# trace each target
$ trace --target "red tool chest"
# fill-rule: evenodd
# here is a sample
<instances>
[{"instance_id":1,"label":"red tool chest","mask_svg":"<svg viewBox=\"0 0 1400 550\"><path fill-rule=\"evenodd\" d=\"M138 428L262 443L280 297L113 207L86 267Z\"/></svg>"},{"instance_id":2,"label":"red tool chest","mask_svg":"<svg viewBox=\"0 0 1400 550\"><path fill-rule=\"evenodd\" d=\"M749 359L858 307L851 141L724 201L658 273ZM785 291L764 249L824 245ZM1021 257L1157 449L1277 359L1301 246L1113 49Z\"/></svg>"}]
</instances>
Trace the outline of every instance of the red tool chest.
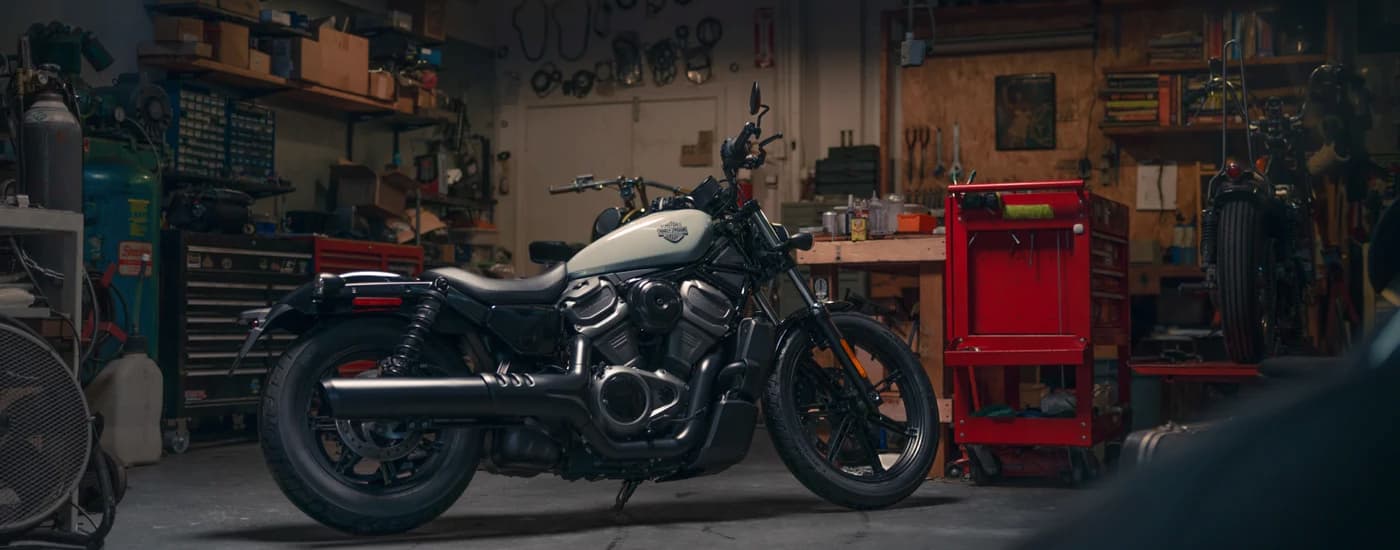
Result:
<instances>
[{"instance_id":1,"label":"red tool chest","mask_svg":"<svg viewBox=\"0 0 1400 550\"><path fill-rule=\"evenodd\" d=\"M416 276L423 270L424 256L423 248L416 246L330 238L318 236L313 238L313 273L331 273L338 274L356 271L385 271L407 276Z\"/></svg>"},{"instance_id":2,"label":"red tool chest","mask_svg":"<svg viewBox=\"0 0 1400 550\"><path fill-rule=\"evenodd\" d=\"M945 268L945 365L953 373L953 436L960 445L1086 447L1120 436L1127 421L1130 375L1127 363L1129 352L1128 209L1123 205L1090 193L1081 180L951 185L946 203L947 257ZM1054 417L1031 415L1020 405L1021 370L1028 367L1060 368L1075 397L1074 415ZM1094 409L1095 347L1117 359L1117 404L1100 410ZM1014 414L977 414L987 406L1006 404Z\"/></svg>"}]
</instances>

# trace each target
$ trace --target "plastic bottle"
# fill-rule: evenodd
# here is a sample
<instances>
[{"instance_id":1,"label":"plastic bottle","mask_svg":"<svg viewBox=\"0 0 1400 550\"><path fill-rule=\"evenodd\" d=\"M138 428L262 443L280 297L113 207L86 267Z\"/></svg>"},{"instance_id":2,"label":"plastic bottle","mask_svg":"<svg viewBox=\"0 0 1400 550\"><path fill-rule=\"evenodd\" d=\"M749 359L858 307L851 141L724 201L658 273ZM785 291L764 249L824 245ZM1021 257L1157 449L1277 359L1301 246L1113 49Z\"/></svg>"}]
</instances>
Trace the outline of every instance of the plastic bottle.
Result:
<instances>
[{"instance_id":1,"label":"plastic bottle","mask_svg":"<svg viewBox=\"0 0 1400 550\"><path fill-rule=\"evenodd\" d=\"M158 462L161 455L160 421L163 404L163 377L157 365L146 353L144 338L133 335L127 342L122 356L106 365L85 389L91 411L101 415L103 423L101 442L103 448L124 467Z\"/></svg>"}]
</instances>

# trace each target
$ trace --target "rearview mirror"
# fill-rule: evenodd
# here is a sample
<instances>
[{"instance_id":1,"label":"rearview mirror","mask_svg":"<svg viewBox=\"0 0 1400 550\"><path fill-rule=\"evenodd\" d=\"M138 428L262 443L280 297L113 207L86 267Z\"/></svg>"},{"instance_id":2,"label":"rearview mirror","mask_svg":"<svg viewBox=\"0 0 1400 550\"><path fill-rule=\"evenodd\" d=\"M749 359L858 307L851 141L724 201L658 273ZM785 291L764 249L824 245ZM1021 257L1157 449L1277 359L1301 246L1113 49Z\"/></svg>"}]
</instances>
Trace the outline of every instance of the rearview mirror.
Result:
<instances>
[{"instance_id":1,"label":"rearview mirror","mask_svg":"<svg viewBox=\"0 0 1400 550\"><path fill-rule=\"evenodd\" d=\"M750 115L754 115L758 114L761 103L761 92L758 83L755 81L752 85L749 100Z\"/></svg>"}]
</instances>

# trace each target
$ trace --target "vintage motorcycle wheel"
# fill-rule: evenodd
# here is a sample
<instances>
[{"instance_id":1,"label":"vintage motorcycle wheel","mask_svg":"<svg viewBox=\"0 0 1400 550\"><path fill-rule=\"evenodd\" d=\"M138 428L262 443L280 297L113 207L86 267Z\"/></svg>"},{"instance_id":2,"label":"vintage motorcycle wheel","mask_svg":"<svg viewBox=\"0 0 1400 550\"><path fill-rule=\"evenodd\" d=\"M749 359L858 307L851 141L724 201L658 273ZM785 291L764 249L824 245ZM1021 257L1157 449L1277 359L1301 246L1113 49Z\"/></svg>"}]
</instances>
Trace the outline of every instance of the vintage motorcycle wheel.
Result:
<instances>
[{"instance_id":1,"label":"vintage motorcycle wheel","mask_svg":"<svg viewBox=\"0 0 1400 550\"><path fill-rule=\"evenodd\" d=\"M831 318L863 364L885 402L874 411L865 410L858 395L845 395L847 383L830 354L817 346L805 326L782 342L778 364L768 380L763 405L768 430L781 460L806 488L832 503L856 509L873 509L894 505L915 491L926 477L936 454L938 434L934 395L925 371L906 344L887 328L866 316L852 313L834 313Z\"/></svg>"},{"instance_id":2,"label":"vintage motorcycle wheel","mask_svg":"<svg viewBox=\"0 0 1400 550\"><path fill-rule=\"evenodd\" d=\"M319 327L302 336L281 358L269 376L260 411L260 438L265 461L280 489L300 510L324 525L353 534L378 535L404 532L436 518L455 503L472 479L480 459L482 436L477 429L410 430L393 421L360 422L336 421L323 415L320 382L327 377L373 375L376 361L389 355L402 338L404 321L386 317L350 319ZM461 375L469 372L461 357L445 342L430 339L425 345L421 369L424 375Z\"/></svg>"},{"instance_id":3,"label":"vintage motorcycle wheel","mask_svg":"<svg viewBox=\"0 0 1400 550\"><path fill-rule=\"evenodd\" d=\"M1228 202L1221 208L1217 250L1217 296L1226 348L1230 359L1238 363L1253 363L1271 354L1274 342L1276 286L1275 282L1273 244L1266 233L1263 213L1257 205L1245 201Z\"/></svg>"}]
</instances>

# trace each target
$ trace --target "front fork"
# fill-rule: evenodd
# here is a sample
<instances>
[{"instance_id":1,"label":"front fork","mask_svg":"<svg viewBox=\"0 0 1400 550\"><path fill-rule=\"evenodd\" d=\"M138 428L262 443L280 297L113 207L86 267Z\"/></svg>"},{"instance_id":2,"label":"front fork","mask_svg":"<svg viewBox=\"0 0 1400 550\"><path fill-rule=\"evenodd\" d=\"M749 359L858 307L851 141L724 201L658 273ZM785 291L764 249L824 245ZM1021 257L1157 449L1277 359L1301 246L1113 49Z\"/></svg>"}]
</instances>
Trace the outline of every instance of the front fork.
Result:
<instances>
[{"instance_id":1,"label":"front fork","mask_svg":"<svg viewBox=\"0 0 1400 550\"><path fill-rule=\"evenodd\" d=\"M805 321L811 327L814 338L817 343L830 350L840 365L850 388L854 388L866 404L875 407L881 403L881 399L863 366L855 356L854 351L840 333L833 321L830 312L824 303L811 293L807 281L796 268L792 267L787 270L787 276L797 291L808 314ZM777 323L778 318L776 312L762 295L755 293L760 308Z\"/></svg>"}]
</instances>

